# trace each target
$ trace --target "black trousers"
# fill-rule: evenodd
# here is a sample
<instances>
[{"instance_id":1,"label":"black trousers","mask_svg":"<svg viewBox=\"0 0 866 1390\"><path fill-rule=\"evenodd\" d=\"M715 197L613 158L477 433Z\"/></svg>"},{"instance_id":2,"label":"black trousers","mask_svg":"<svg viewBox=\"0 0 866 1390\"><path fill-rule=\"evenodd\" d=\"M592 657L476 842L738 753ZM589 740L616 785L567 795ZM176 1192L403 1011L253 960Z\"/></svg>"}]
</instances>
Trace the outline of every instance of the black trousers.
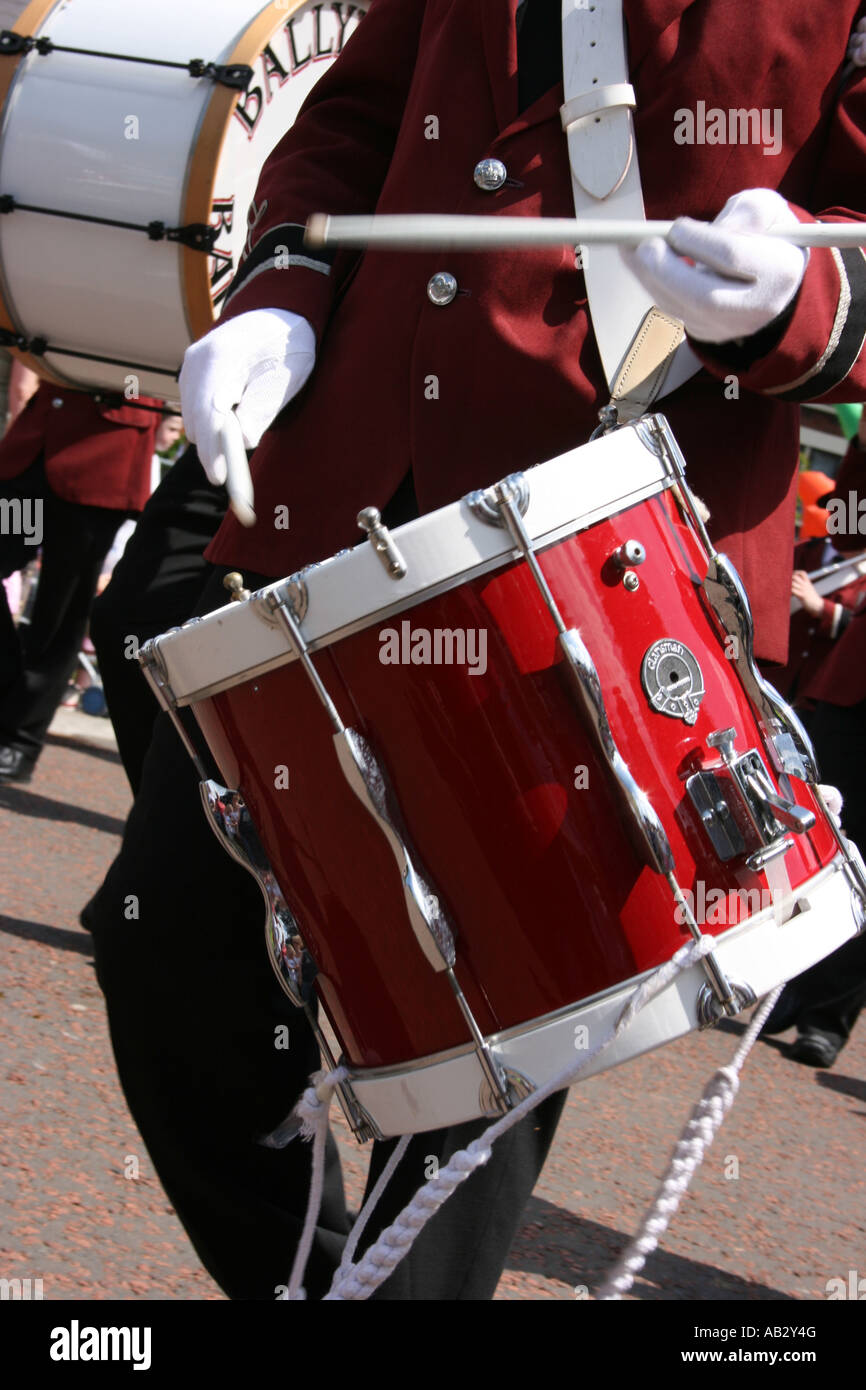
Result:
<instances>
[{"instance_id":1,"label":"black trousers","mask_svg":"<svg viewBox=\"0 0 866 1390\"><path fill-rule=\"evenodd\" d=\"M261 894L252 879L223 851L201 814L195 772L167 716L160 715L141 771L137 795L118 858L82 918L93 934L99 980L106 997L112 1039L123 1089L163 1185L207 1269L232 1299L273 1299L287 1282L304 1217L310 1176L310 1147L298 1140L278 1151L259 1143L288 1113L320 1060L310 1027L279 988L268 961L263 937ZM396 1300L483 1300L492 1297L520 1216L543 1165L565 1098L557 1094L498 1143L488 1164L469 1178L429 1223L413 1248L376 1296ZM100 607L97 647L104 672L108 647L133 631L160 631L182 585L205 587L200 612L225 602L220 575L199 561L196 581L190 536L204 521L185 522L190 548L175 586L162 567L171 563L153 516L158 508L184 521L184 487L201 487L187 455L174 469L175 490L154 496ZM417 1136L412 1142L370 1226L363 1247L399 1212L430 1173L486 1128L477 1122ZM329 1286L348 1228L337 1148L330 1142L322 1210L305 1281L309 1298L320 1298ZM119 730L127 720L116 695L136 672L123 657L109 704ZM374 1144L368 1184L374 1184L394 1145ZM391 525L399 511L414 506L408 482L386 514ZM125 617L127 583L137 588L135 619ZM135 737L124 738L131 767L136 760ZM288 1026L289 1048L274 1045Z\"/></svg>"},{"instance_id":2,"label":"black trousers","mask_svg":"<svg viewBox=\"0 0 866 1390\"><path fill-rule=\"evenodd\" d=\"M206 479L194 448L189 448L167 473L146 506L105 591L93 603L90 626L109 712L115 728L119 753L134 794L138 790L158 708L135 656L146 641L187 620L196 608L211 570L202 554L221 523L227 504L225 489L212 486Z\"/></svg>"},{"instance_id":3,"label":"black trousers","mask_svg":"<svg viewBox=\"0 0 866 1390\"><path fill-rule=\"evenodd\" d=\"M21 749L34 759L41 753L47 731L74 667L87 627L89 611L104 560L119 526L127 515L125 511L71 503L57 496L46 481L42 455L22 475L0 483L0 498L5 504L3 519L15 517L14 507L24 506L21 516L40 519L42 534L42 562L34 606L29 623L14 627L4 591L0 585L0 744ZM9 520L0 537L0 574L5 577L24 567L38 551L21 530L13 534Z\"/></svg>"}]
</instances>

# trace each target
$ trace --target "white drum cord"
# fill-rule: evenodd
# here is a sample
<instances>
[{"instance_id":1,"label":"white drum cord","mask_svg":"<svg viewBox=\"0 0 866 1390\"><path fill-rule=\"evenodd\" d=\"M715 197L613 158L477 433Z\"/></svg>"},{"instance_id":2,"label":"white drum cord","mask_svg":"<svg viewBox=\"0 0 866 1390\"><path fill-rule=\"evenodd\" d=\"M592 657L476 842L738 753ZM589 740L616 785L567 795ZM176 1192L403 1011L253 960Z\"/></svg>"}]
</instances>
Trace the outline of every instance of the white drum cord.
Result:
<instances>
[{"instance_id":1,"label":"white drum cord","mask_svg":"<svg viewBox=\"0 0 866 1390\"><path fill-rule=\"evenodd\" d=\"M425 1182L401 1213L356 1263L354 1256L360 1238L381 1195L406 1150L411 1136L401 1138L354 1225L325 1301L365 1300L391 1275L429 1219L468 1176L488 1161L495 1141L536 1108L547 1097L577 1081L583 1071L629 1027L637 1014L678 976L712 950L716 940L706 933L698 941L688 942L639 986L623 1009L615 1026L581 1061L571 1064L494 1123L466 1148L455 1153L436 1177ZM716 1072L694 1110L677 1145L655 1201L640 1230L612 1270L598 1294L603 1300L620 1298L659 1241L737 1093L739 1072L782 986L767 996L753 1017L731 1064ZM320 1209L330 1103L337 1085L348 1076L343 1067L316 1074L293 1112L301 1122L301 1136L313 1142L313 1171L306 1219L285 1298L299 1301L306 1297L302 1281Z\"/></svg>"},{"instance_id":2,"label":"white drum cord","mask_svg":"<svg viewBox=\"0 0 866 1390\"><path fill-rule=\"evenodd\" d=\"M784 985L778 985L763 1001L753 1016L731 1063L715 1072L694 1109L674 1149L668 1169L639 1231L613 1266L597 1294L598 1300L619 1300L632 1286L635 1278L667 1228L717 1132L731 1107L739 1089L739 1073Z\"/></svg>"}]
</instances>

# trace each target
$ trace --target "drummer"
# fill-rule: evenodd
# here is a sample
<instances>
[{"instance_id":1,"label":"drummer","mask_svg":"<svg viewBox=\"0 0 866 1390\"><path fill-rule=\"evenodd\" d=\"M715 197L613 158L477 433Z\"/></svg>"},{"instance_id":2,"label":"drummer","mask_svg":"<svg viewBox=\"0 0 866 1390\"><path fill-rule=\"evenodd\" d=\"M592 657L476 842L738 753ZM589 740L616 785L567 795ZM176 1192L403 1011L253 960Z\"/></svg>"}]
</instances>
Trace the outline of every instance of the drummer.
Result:
<instances>
[{"instance_id":1,"label":"drummer","mask_svg":"<svg viewBox=\"0 0 866 1390\"><path fill-rule=\"evenodd\" d=\"M222 604L224 567L241 568L248 586L291 572L359 539L354 519L363 505L377 504L390 524L431 508L586 441L610 395L595 339L609 330L569 250L428 255L311 252L302 227L312 212L419 211L561 216L573 213L567 149L558 112L563 99L558 8L535 0L443 4L435 0L373 0L368 14L264 168L252 212L249 244L219 326L189 352L182 379L185 422L212 480L225 479L217 427L235 404L253 461L259 523L247 533L227 518L208 554L216 567L201 610ZM702 368L663 401L697 489L710 507L712 538L730 554L753 594L758 655L780 662L786 655L799 401L866 398L862 322L866 267L861 251L800 250L765 234L832 209L866 217L866 77L845 67L859 0L799 10L795 37L784 0L716 6L625 0L637 150L648 217L683 215L672 246L648 242L628 262L659 308L683 322ZM275 1152L256 1143L282 1119L318 1061L311 1036L279 991L260 941L259 889L222 851L202 818L193 769L184 764L174 730L163 721L154 738L121 853L82 919L92 928L122 1084L165 1187L208 1269L232 1298L269 1299L285 1281L306 1203L310 1154L299 1144ZM555 1096L515 1129L435 1217L377 1296L389 1299L489 1299L553 1135L563 1098ZM429 1171L483 1127L467 1125L414 1138L367 1233L370 1239L409 1199ZM306 1285L309 1298L324 1295L347 1225L334 1147ZM709 92L723 115L750 106L785 115L770 145L728 127L713 144L679 117L705 108ZM616 304L627 279L621 268L601 299ZM377 1143L370 1164L374 1181L392 1146ZM288 1023L291 1049L274 1050L275 1029Z\"/></svg>"}]
</instances>

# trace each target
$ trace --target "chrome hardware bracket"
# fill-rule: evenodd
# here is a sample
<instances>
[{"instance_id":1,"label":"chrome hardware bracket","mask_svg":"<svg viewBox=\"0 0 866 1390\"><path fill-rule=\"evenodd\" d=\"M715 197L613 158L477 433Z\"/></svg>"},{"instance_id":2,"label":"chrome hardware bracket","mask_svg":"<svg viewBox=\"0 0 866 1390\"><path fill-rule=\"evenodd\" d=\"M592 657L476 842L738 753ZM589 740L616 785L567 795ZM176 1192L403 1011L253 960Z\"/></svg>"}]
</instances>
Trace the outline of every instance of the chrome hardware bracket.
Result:
<instances>
[{"instance_id":1,"label":"chrome hardware bracket","mask_svg":"<svg viewBox=\"0 0 866 1390\"><path fill-rule=\"evenodd\" d=\"M686 782L686 789L719 860L725 863L744 853L746 848L745 841L727 800L720 780L714 772L704 770L689 777Z\"/></svg>"},{"instance_id":2,"label":"chrome hardware bracket","mask_svg":"<svg viewBox=\"0 0 866 1390\"><path fill-rule=\"evenodd\" d=\"M641 542L634 539L628 539L613 552L611 558L615 566L623 571L640 566L646 559L646 548Z\"/></svg>"},{"instance_id":3,"label":"chrome hardware bracket","mask_svg":"<svg viewBox=\"0 0 866 1390\"><path fill-rule=\"evenodd\" d=\"M704 984L699 992L697 1002L697 1015L699 1028L703 1030L717 1023L724 1016L733 1016L730 1010L724 1008L709 985ZM739 1013L756 1002L756 995L751 986L731 980L730 985L733 1002L735 1006L734 1013Z\"/></svg>"},{"instance_id":4,"label":"chrome hardware bracket","mask_svg":"<svg viewBox=\"0 0 866 1390\"><path fill-rule=\"evenodd\" d=\"M574 692L585 721L589 726L630 814L629 826L641 857L658 873L672 872L674 865L672 850L667 835L646 793L640 788L618 748L609 725L597 670L591 656L576 629L568 629L558 633L558 642L565 657Z\"/></svg>"},{"instance_id":5,"label":"chrome hardware bracket","mask_svg":"<svg viewBox=\"0 0 866 1390\"><path fill-rule=\"evenodd\" d=\"M778 794L773 787L763 759L755 747L740 755L736 749L737 729L727 728L710 733L706 742L721 754L723 768L707 769L691 777L687 783L687 790L720 859L725 862L746 851L746 837L751 839L753 848L745 862L756 872L773 858L786 852L794 842L785 832L806 833L814 827L817 818L813 812Z\"/></svg>"},{"instance_id":6,"label":"chrome hardware bracket","mask_svg":"<svg viewBox=\"0 0 866 1390\"><path fill-rule=\"evenodd\" d=\"M783 837L765 848L750 854L745 861L748 868L755 872L762 870L771 860L787 853L795 842L789 837Z\"/></svg>"},{"instance_id":7,"label":"chrome hardware bracket","mask_svg":"<svg viewBox=\"0 0 866 1390\"><path fill-rule=\"evenodd\" d=\"M316 966L305 946L295 919L286 903L269 863L241 792L226 788L212 779L204 779L200 785L200 794L208 822L225 850L255 878L261 890L266 906L265 932L269 958L282 987L295 1007L304 1008L311 1002Z\"/></svg>"},{"instance_id":8,"label":"chrome hardware bracket","mask_svg":"<svg viewBox=\"0 0 866 1390\"><path fill-rule=\"evenodd\" d=\"M296 921L283 897L241 793L228 789L211 779L203 779L200 785L200 795L208 823L222 846L257 882L264 898L266 912L265 933L268 956L281 987L295 1007L303 1010L325 1060L333 1070L335 1063L327 1041L319 1025L313 1006L313 983L316 973L315 963L304 943ZM358 1102L349 1083L343 1081L336 1090L347 1121L359 1142L381 1137ZM281 1147L294 1136L293 1126L274 1132L265 1142L269 1147Z\"/></svg>"},{"instance_id":9,"label":"chrome hardware bracket","mask_svg":"<svg viewBox=\"0 0 866 1390\"><path fill-rule=\"evenodd\" d=\"M310 567L289 576L280 584L276 592L280 600L287 604L298 622L303 621L307 614L309 605L309 592L304 576ZM271 620L275 620L273 594L267 596L265 607Z\"/></svg>"},{"instance_id":10,"label":"chrome hardware bracket","mask_svg":"<svg viewBox=\"0 0 866 1390\"><path fill-rule=\"evenodd\" d=\"M169 716L201 780L205 780L207 776L206 769L179 716L177 699L171 686L160 649L160 638L155 638L148 641L140 650L138 659L144 675L160 706ZM171 632L181 630L175 627Z\"/></svg>"},{"instance_id":11,"label":"chrome hardware bracket","mask_svg":"<svg viewBox=\"0 0 866 1390\"><path fill-rule=\"evenodd\" d=\"M400 872L407 914L418 943L432 968L438 972L452 968L456 959L455 941L438 899L414 865L406 842L397 828L391 806L391 795L383 771L367 741L354 729L345 727L333 735L337 757L346 780L358 799L376 822L392 850Z\"/></svg>"},{"instance_id":12,"label":"chrome hardware bracket","mask_svg":"<svg viewBox=\"0 0 866 1390\"><path fill-rule=\"evenodd\" d=\"M589 441L593 441L620 428L620 424L617 404L611 401L598 411L599 425L592 431Z\"/></svg>"},{"instance_id":13,"label":"chrome hardware bracket","mask_svg":"<svg viewBox=\"0 0 866 1390\"><path fill-rule=\"evenodd\" d=\"M499 484L487 489L472 491L466 495L465 500L476 518L486 524L501 528L505 525L501 511L496 501L496 488L504 484ZM513 490L514 503L521 516L525 516L530 500L530 487L523 473L518 472L508 475L503 483Z\"/></svg>"},{"instance_id":14,"label":"chrome hardware bracket","mask_svg":"<svg viewBox=\"0 0 866 1390\"><path fill-rule=\"evenodd\" d=\"M749 601L737 572L726 556L712 551L708 572L703 585L704 592L724 631L735 639L736 647L732 662L749 697L762 717L768 744L777 757L777 769L811 783L818 782L818 769L811 742L797 715L759 671L755 662L753 640L753 622ZM781 735L781 747L777 742Z\"/></svg>"},{"instance_id":15,"label":"chrome hardware bracket","mask_svg":"<svg viewBox=\"0 0 866 1390\"><path fill-rule=\"evenodd\" d=\"M382 523L379 510L374 507L366 507L357 516L357 525L366 532L369 540L390 578L396 580L404 578L407 573L407 565L391 534L389 528Z\"/></svg>"},{"instance_id":16,"label":"chrome hardware bracket","mask_svg":"<svg viewBox=\"0 0 866 1390\"><path fill-rule=\"evenodd\" d=\"M507 1108L513 1108L532 1093L536 1088L524 1075L513 1068L499 1066L507 1088ZM486 1079L482 1084L479 1094L479 1105L483 1112L501 1111L501 1098L499 1093L493 1091Z\"/></svg>"}]
</instances>

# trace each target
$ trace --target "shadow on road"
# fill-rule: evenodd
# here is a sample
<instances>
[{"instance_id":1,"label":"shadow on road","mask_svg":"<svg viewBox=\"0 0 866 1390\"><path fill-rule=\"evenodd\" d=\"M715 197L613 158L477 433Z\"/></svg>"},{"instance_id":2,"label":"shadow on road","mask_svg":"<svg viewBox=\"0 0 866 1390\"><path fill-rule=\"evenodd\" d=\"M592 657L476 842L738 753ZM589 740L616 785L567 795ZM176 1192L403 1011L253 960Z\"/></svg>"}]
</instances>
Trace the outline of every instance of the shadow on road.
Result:
<instances>
[{"instance_id":1,"label":"shadow on road","mask_svg":"<svg viewBox=\"0 0 866 1390\"><path fill-rule=\"evenodd\" d=\"M507 1260L507 1268L561 1280L566 1279L575 1287L586 1287L593 1296L615 1261L625 1248L631 1235L574 1215L547 1201L533 1196L525 1209L523 1230L514 1241ZM737 1276L711 1265L656 1249L638 1276L633 1292L641 1301L687 1300L792 1301L791 1295Z\"/></svg>"},{"instance_id":2,"label":"shadow on road","mask_svg":"<svg viewBox=\"0 0 866 1390\"><path fill-rule=\"evenodd\" d=\"M819 1072L816 1076L818 1084L828 1089L850 1096L859 1101L866 1101L866 1081L861 1079L843 1075Z\"/></svg>"},{"instance_id":3,"label":"shadow on road","mask_svg":"<svg viewBox=\"0 0 866 1390\"><path fill-rule=\"evenodd\" d=\"M89 957L93 956L92 939L88 933L52 926L42 923L0 915L0 933L40 942L59 949L70 950Z\"/></svg>"},{"instance_id":4,"label":"shadow on road","mask_svg":"<svg viewBox=\"0 0 866 1390\"><path fill-rule=\"evenodd\" d=\"M117 752L110 748L99 746L71 735L49 734L46 739L47 744L67 749L113 763L120 766L122 762Z\"/></svg>"},{"instance_id":5,"label":"shadow on road","mask_svg":"<svg viewBox=\"0 0 866 1390\"><path fill-rule=\"evenodd\" d=\"M122 835L126 823L122 819L56 800L8 784L0 788L0 809L7 809L17 814L43 820L62 822L74 822L88 828L117 836Z\"/></svg>"}]
</instances>

